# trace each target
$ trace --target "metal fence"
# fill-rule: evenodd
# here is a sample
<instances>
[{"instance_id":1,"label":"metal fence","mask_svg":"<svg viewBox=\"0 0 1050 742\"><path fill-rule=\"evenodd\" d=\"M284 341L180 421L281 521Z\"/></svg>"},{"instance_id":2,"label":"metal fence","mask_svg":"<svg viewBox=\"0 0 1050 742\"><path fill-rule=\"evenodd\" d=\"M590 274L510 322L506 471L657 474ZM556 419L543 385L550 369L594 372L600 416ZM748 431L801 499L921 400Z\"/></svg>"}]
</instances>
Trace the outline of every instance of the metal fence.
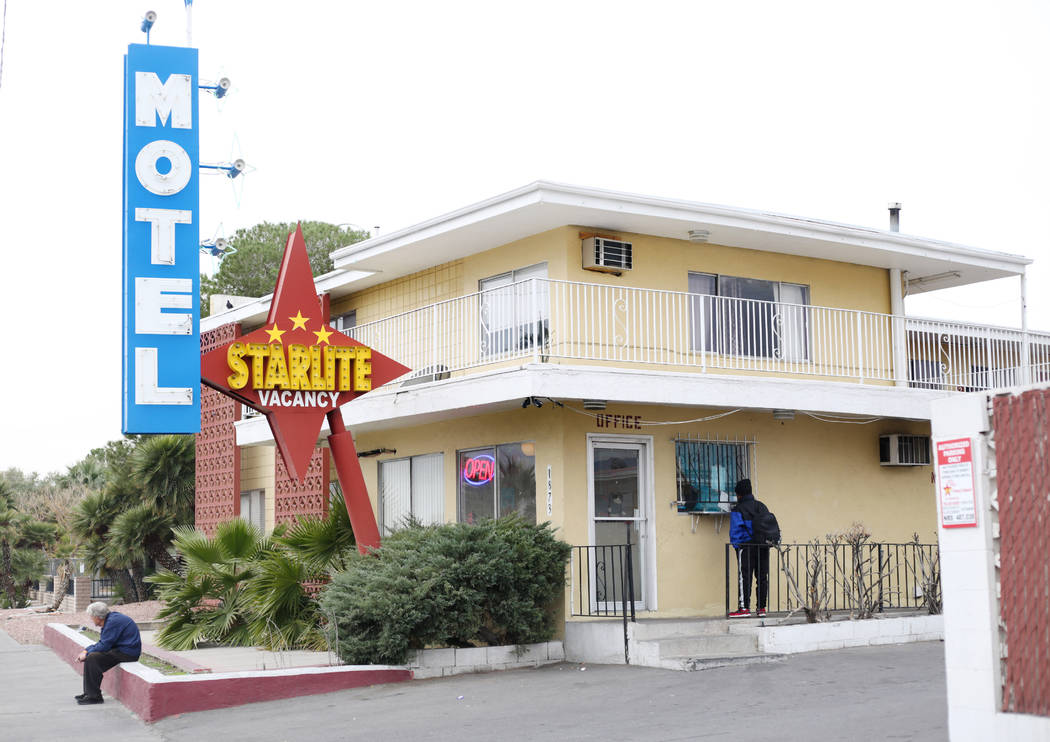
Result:
<instances>
[{"instance_id":1,"label":"metal fence","mask_svg":"<svg viewBox=\"0 0 1050 742\"><path fill-rule=\"evenodd\" d=\"M940 566L938 545L934 544L900 543L815 543L783 544L772 547L748 546L743 548L753 550L752 559L762 559L761 551L768 551L769 576L767 609L771 613L785 614L803 610L798 596L791 588L792 580L806 602L824 612L848 611L854 613L870 608L875 612L897 609L929 609L932 602L939 613ZM725 615L741 604L740 562L737 550L727 543L725 549ZM756 579L743 587L748 591L750 608L758 608Z\"/></svg>"},{"instance_id":2,"label":"metal fence","mask_svg":"<svg viewBox=\"0 0 1050 742\"><path fill-rule=\"evenodd\" d=\"M916 386L953 391L973 391L1050 378L1050 334L972 324L900 317L886 314L791 303L535 278L499 288L449 299L355 326L347 334L419 371L420 379L432 380L485 365L520 359L636 363L706 370L749 371L881 383L900 381ZM894 344L902 357L894 368Z\"/></svg>"},{"instance_id":3,"label":"metal fence","mask_svg":"<svg viewBox=\"0 0 1050 742\"><path fill-rule=\"evenodd\" d=\"M91 597L94 599L109 598L115 597L116 594L114 581L109 578L103 578L99 579L92 579L91 584Z\"/></svg>"},{"instance_id":4,"label":"metal fence","mask_svg":"<svg viewBox=\"0 0 1050 742\"><path fill-rule=\"evenodd\" d=\"M49 576L46 581L46 588L45 592L54 593L55 591L55 576ZM71 578L67 580L66 587L66 595L74 595L74 580Z\"/></svg>"},{"instance_id":5,"label":"metal fence","mask_svg":"<svg viewBox=\"0 0 1050 742\"><path fill-rule=\"evenodd\" d=\"M633 550L637 547L631 543L630 528L628 524L625 544L589 546L573 546L570 561L570 616L621 618L623 625L625 663L629 663L628 621L635 622L635 583Z\"/></svg>"}]
</instances>

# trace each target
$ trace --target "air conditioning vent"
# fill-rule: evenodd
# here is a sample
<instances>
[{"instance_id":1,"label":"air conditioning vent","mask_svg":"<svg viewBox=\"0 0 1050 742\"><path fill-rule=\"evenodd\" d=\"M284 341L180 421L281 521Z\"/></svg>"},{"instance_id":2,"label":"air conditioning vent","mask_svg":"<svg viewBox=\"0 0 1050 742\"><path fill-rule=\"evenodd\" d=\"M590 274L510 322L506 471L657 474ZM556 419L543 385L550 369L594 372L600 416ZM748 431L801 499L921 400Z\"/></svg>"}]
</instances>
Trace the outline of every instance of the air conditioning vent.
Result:
<instances>
[{"instance_id":1,"label":"air conditioning vent","mask_svg":"<svg viewBox=\"0 0 1050 742\"><path fill-rule=\"evenodd\" d=\"M930 464L931 450L930 440L928 436L904 434L887 434L879 436L879 460L881 466L922 466Z\"/></svg>"},{"instance_id":2,"label":"air conditioning vent","mask_svg":"<svg viewBox=\"0 0 1050 742\"><path fill-rule=\"evenodd\" d=\"M632 269L633 262L632 251L632 243L600 237L590 237L583 240L583 269L620 274L624 271Z\"/></svg>"}]
</instances>

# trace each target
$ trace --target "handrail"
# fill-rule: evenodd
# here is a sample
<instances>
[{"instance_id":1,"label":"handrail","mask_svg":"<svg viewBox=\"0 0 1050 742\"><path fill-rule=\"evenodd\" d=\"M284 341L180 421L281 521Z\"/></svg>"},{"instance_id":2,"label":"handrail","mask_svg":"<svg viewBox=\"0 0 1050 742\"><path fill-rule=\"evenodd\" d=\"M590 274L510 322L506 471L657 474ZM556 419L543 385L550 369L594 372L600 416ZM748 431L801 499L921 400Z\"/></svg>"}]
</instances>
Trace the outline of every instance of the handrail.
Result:
<instances>
[{"instance_id":1,"label":"handrail","mask_svg":"<svg viewBox=\"0 0 1050 742\"><path fill-rule=\"evenodd\" d=\"M868 311L561 280L532 278L502 287L442 300L356 326L347 334L414 369L433 369L435 378L508 361L548 362L552 360L638 364L709 371L743 371L881 384L901 383L950 391L967 391L1013 385L1031 368L1036 380L1050 377L1050 333L1028 332L1028 357L1022 356L1024 334L1019 330L943 320L903 317ZM894 368L894 347L907 357L906 368Z\"/></svg>"}]
</instances>

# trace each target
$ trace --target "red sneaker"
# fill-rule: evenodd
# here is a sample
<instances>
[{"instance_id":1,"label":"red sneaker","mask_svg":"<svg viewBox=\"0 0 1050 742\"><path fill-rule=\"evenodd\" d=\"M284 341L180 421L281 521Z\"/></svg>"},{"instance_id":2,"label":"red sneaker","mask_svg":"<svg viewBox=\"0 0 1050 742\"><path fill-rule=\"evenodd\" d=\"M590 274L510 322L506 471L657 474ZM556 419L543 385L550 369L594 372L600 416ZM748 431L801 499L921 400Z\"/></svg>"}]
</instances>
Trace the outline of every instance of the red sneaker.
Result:
<instances>
[{"instance_id":1,"label":"red sneaker","mask_svg":"<svg viewBox=\"0 0 1050 742\"><path fill-rule=\"evenodd\" d=\"M757 617L765 617L768 611L764 608L760 608L756 612Z\"/></svg>"},{"instance_id":2,"label":"red sneaker","mask_svg":"<svg viewBox=\"0 0 1050 742\"><path fill-rule=\"evenodd\" d=\"M729 614L728 618L748 618L752 616L751 611L747 608L741 608Z\"/></svg>"}]
</instances>

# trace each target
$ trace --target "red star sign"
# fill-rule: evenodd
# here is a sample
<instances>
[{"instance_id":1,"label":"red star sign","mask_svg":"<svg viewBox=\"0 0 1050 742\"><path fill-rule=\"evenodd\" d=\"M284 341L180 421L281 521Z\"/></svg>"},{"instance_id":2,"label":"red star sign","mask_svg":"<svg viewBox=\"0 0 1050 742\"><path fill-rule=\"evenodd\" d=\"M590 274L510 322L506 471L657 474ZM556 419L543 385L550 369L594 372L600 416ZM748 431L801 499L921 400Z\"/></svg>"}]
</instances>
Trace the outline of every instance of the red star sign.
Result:
<instances>
[{"instance_id":1,"label":"red star sign","mask_svg":"<svg viewBox=\"0 0 1050 742\"><path fill-rule=\"evenodd\" d=\"M328 324L317 295L301 229L297 226L296 231L289 235L266 325L202 356L201 367L202 382L258 410L265 415L288 472L302 482L326 415L345 403L410 371L407 367L338 332Z\"/></svg>"}]
</instances>

